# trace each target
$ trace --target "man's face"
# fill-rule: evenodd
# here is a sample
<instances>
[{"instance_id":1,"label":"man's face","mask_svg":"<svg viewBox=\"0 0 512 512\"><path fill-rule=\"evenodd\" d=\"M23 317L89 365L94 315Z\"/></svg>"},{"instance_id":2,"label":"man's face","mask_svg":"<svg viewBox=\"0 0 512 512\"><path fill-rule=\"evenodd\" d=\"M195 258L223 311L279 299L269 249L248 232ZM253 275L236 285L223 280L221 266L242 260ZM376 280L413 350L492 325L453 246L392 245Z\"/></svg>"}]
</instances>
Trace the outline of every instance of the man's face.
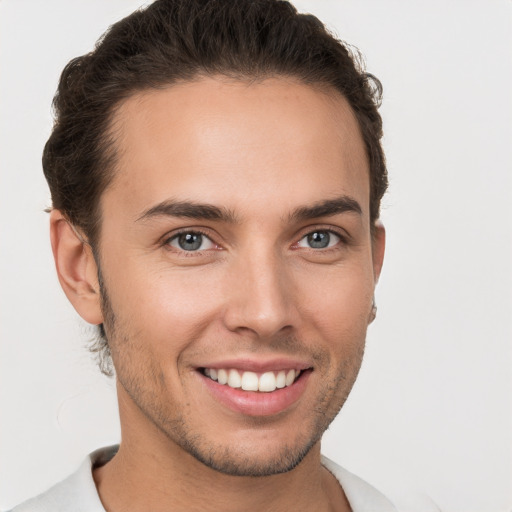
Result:
<instances>
[{"instance_id":1,"label":"man's face","mask_svg":"<svg viewBox=\"0 0 512 512\"><path fill-rule=\"evenodd\" d=\"M369 216L369 188L368 165L357 123L346 101L333 91L324 92L286 79L271 79L252 84L209 78L160 90L140 93L127 100L116 114L114 129L120 154L115 179L101 198L102 222L99 250L104 286L104 316L118 381L123 439L150 437L161 446L178 446L215 469L231 474L248 475L272 474L292 469L318 440L345 401L361 364L376 275L381 263L371 239Z\"/></svg>"}]
</instances>

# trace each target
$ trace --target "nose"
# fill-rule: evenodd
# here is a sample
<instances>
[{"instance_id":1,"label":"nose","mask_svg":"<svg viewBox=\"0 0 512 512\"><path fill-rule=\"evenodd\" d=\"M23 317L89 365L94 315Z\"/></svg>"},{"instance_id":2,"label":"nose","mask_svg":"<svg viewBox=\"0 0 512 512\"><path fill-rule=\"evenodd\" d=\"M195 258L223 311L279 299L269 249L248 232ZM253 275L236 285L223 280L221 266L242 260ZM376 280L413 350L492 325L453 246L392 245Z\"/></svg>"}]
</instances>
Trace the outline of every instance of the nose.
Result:
<instances>
[{"instance_id":1,"label":"nose","mask_svg":"<svg viewBox=\"0 0 512 512\"><path fill-rule=\"evenodd\" d=\"M293 280L284 262L275 254L264 254L260 251L237 261L230 270L229 283L225 298L224 322L226 327L231 331L240 333L249 332L260 338L270 338L282 331L295 327L298 320L298 315L293 297Z\"/></svg>"}]
</instances>

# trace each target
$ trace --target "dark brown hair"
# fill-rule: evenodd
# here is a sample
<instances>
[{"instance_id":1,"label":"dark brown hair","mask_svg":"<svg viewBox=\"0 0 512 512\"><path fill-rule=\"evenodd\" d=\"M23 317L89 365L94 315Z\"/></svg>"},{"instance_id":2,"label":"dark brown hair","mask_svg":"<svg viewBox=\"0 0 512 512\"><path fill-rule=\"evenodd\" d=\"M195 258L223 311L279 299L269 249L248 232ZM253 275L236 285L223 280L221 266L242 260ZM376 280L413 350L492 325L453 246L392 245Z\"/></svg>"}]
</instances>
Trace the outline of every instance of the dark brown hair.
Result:
<instances>
[{"instance_id":1,"label":"dark brown hair","mask_svg":"<svg viewBox=\"0 0 512 512\"><path fill-rule=\"evenodd\" d=\"M381 199L387 188L387 175L381 142L382 122L377 109L380 103L382 90L380 81L364 71L359 54L331 35L315 16L298 13L289 2L280 0L157 0L148 7L137 11L110 27L97 43L93 52L71 60L63 71L54 101L55 125L43 152L43 169L50 188L53 208L61 210L70 222L84 233L96 253L101 224L100 197L112 179L116 161L115 142L110 123L116 108L126 98L141 90L165 87L177 82L190 81L202 76L223 75L236 79L249 80L278 76L292 77L306 84L332 87L346 98L357 117L369 160L370 176L370 217L372 225L379 215ZM108 349L102 326L103 346L101 350Z\"/></svg>"}]
</instances>

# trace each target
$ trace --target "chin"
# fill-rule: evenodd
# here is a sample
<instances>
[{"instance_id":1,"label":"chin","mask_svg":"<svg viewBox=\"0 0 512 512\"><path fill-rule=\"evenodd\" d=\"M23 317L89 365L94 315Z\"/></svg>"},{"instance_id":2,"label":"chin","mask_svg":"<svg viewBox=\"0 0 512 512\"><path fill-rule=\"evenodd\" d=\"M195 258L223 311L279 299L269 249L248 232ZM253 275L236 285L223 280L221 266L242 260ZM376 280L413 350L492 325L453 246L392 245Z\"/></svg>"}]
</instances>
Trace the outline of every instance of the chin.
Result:
<instances>
[{"instance_id":1,"label":"chin","mask_svg":"<svg viewBox=\"0 0 512 512\"><path fill-rule=\"evenodd\" d=\"M259 477L270 476L288 472L297 467L310 451L317 441L315 439L306 444L299 447L283 446L271 453L266 448L264 453L255 453L246 448L229 447L222 448L200 449L194 445L182 446L186 451L207 467L226 475L245 477Z\"/></svg>"},{"instance_id":2,"label":"chin","mask_svg":"<svg viewBox=\"0 0 512 512\"><path fill-rule=\"evenodd\" d=\"M262 418L253 418L244 426L238 425L234 428L227 425L219 426L222 435L212 436L212 430L201 428L191 428L191 422L181 422L170 429L164 429L167 438L182 451L190 455L207 467L225 475L247 477L257 477L270 476L288 472L297 467L316 445L317 448L322 435L334 417L336 410L323 417L313 416L300 420L288 417L276 422Z\"/></svg>"}]
</instances>

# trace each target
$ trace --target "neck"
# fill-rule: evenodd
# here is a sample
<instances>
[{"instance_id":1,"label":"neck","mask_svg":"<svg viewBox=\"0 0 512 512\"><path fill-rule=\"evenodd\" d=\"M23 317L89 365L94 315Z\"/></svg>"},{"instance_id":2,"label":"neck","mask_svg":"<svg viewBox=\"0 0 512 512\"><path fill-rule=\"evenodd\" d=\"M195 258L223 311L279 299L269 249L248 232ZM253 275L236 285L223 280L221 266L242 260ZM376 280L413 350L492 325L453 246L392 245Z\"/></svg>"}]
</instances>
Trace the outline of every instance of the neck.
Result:
<instances>
[{"instance_id":1,"label":"neck","mask_svg":"<svg viewBox=\"0 0 512 512\"><path fill-rule=\"evenodd\" d=\"M330 474L319 463L311 464L316 457L316 453L311 453L294 469L286 473L264 477L241 477L225 475L205 467L198 461L180 467L176 460L161 465L160 458L151 453L134 461L126 445L122 444L118 453L110 463L95 470L94 476L101 500L108 512L139 510L166 511L185 510L193 512L215 511L222 510L228 512L271 510L276 512L294 510L341 511L350 510L341 490Z\"/></svg>"},{"instance_id":2,"label":"neck","mask_svg":"<svg viewBox=\"0 0 512 512\"><path fill-rule=\"evenodd\" d=\"M275 512L294 510L334 511L349 512L350 507L338 482L321 464L320 443L316 443L297 467L285 473L261 477L247 477L226 475L208 467L177 445L151 423L137 424L141 418L126 418L121 407L122 440L118 453L108 464L94 470L93 476L102 502L107 512L147 510L161 512L186 510L191 512L220 511L229 512L271 510Z\"/></svg>"}]
</instances>

